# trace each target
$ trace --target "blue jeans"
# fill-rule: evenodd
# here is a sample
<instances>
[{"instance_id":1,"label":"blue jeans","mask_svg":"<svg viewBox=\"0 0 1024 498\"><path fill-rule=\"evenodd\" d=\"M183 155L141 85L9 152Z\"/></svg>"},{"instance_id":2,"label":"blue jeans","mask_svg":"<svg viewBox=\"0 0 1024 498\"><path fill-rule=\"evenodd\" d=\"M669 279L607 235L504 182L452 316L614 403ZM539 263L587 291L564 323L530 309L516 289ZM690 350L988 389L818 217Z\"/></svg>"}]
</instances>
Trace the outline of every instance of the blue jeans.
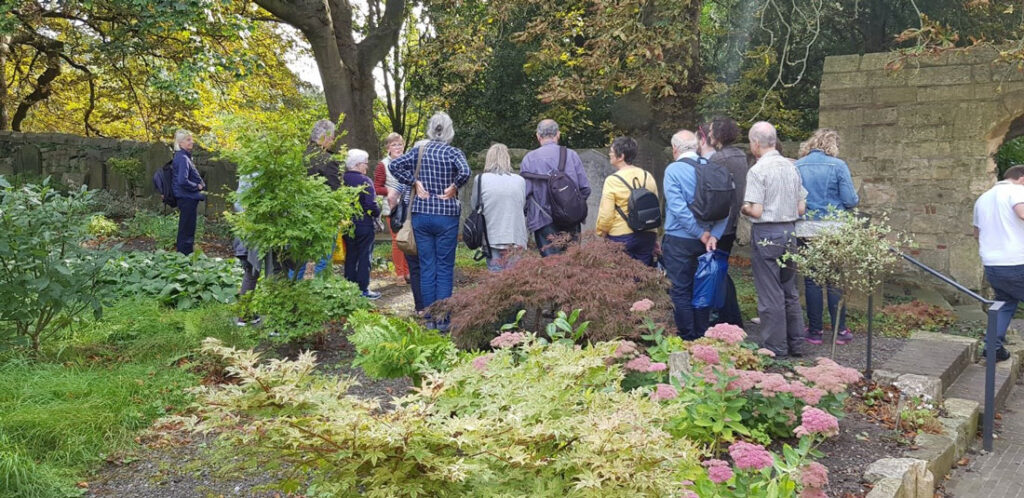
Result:
<instances>
[{"instance_id":1,"label":"blue jeans","mask_svg":"<svg viewBox=\"0 0 1024 498\"><path fill-rule=\"evenodd\" d=\"M985 266L984 271L986 279L994 290L996 300L1005 302L1002 308L998 313L996 327L998 342L996 346L1001 348L1005 342L1006 332L1020 301L1024 300L1024 264L1015 266Z\"/></svg>"},{"instance_id":2,"label":"blue jeans","mask_svg":"<svg viewBox=\"0 0 1024 498\"><path fill-rule=\"evenodd\" d=\"M681 238L669 235L665 235L662 242L662 262L671 283L669 294L674 306L674 318L680 337L686 340L693 340L703 337L709 323L710 308L695 309L692 304L694 278L697 267L697 260L699 256L707 251L705 245L698 239Z\"/></svg>"},{"instance_id":3,"label":"blue jeans","mask_svg":"<svg viewBox=\"0 0 1024 498\"><path fill-rule=\"evenodd\" d=\"M177 205L180 210L178 228L176 242L176 251L189 256L194 251L194 241L197 222L197 208L200 201L197 199L177 198Z\"/></svg>"},{"instance_id":4,"label":"blue jeans","mask_svg":"<svg viewBox=\"0 0 1024 498\"><path fill-rule=\"evenodd\" d=\"M362 292L367 292L369 283L371 258L374 242L375 230L372 224L357 224L352 235L345 235L344 239L346 246L346 255L344 267L344 274L346 279L357 284Z\"/></svg>"},{"instance_id":5,"label":"blue jeans","mask_svg":"<svg viewBox=\"0 0 1024 498\"><path fill-rule=\"evenodd\" d=\"M450 297L453 289L453 283L455 256L459 226L459 217L413 213L412 222L420 266L422 299L424 307L428 307L435 302Z\"/></svg>"},{"instance_id":6,"label":"blue jeans","mask_svg":"<svg viewBox=\"0 0 1024 498\"><path fill-rule=\"evenodd\" d=\"M625 245L623 250L633 259L637 260L650 267L654 267L654 258L653 253L656 242L656 232L642 232L616 236L608 235L607 240Z\"/></svg>"},{"instance_id":7,"label":"blue jeans","mask_svg":"<svg viewBox=\"0 0 1024 498\"><path fill-rule=\"evenodd\" d=\"M548 238L558 234L568 234L574 242L579 240L581 226L577 225L573 228L567 230L558 227L553 223L539 229L534 232L535 242L542 257L563 253L566 248L554 245Z\"/></svg>"},{"instance_id":8,"label":"blue jeans","mask_svg":"<svg viewBox=\"0 0 1024 498\"><path fill-rule=\"evenodd\" d=\"M805 278L805 297L807 310L808 326L809 331L816 332L821 332L823 329L823 304L822 288L810 278ZM845 308L840 312L838 309L838 304L842 296L841 291L833 287L829 287L827 291L828 297L828 307L831 319L831 330L835 330L836 317L839 316L839 330L842 331L846 329L846 312Z\"/></svg>"},{"instance_id":9,"label":"blue jeans","mask_svg":"<svg viewBox=\"0 0 1024 498\"><path fill-rule=\"evenodd\" d=\"M491 248L491 256L485 259L489 272L500 272L513 266L518 261L519 257L510 257L509 253L513 250L507 248L505 249Z\"/></svg>"}]
</instances>

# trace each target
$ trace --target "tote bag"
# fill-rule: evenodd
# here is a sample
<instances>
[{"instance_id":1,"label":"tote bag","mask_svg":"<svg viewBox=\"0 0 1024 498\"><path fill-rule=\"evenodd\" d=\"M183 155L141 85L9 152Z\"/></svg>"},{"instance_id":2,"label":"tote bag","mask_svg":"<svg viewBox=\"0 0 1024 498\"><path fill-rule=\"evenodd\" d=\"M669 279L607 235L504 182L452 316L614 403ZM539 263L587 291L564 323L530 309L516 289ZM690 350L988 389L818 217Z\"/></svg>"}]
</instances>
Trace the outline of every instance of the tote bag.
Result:
<instances>
[{"instance_id":1,"label":"tote bag","mask_svg":"<svg viewBox=\"0 0 1024 498\"><path fill-rule=\"evenodd\" d=\"M409 255L418 255L411 219L411 207L416 195L416 184L422 160L424 146L418 149L416 166L414 172L413 190L410 196L410 201L406 211L405 220L401 228L396 235L396 244L403 253Z\"/></svg>"}]
</instances>

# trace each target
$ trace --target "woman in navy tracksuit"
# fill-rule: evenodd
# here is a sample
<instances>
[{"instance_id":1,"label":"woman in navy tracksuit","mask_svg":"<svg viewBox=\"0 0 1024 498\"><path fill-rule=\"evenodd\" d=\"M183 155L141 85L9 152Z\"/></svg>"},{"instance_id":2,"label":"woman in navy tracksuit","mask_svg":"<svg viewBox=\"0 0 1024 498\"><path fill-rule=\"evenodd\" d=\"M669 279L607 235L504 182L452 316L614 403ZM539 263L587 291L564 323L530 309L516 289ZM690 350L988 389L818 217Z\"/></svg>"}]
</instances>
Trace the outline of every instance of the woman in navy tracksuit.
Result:
<instances>
[{"instance_id":1,"label":"woman in navy tracksuit","mask_svg":"<svg viewBox=\"0 0 1024 498\"><path fill-rule=\"evenodd\" d=\"M176 244L176 251L189 256L193 251L197 217L197 209L198 203L207 197L200 191L205 190L206 186L198 171L192 161L192 150L194 143L191 133L186 130L179 130L175 133L174 142L174 155L172 165L172 191L176 199L180 213Z\"/></svg>"}]
</instances>

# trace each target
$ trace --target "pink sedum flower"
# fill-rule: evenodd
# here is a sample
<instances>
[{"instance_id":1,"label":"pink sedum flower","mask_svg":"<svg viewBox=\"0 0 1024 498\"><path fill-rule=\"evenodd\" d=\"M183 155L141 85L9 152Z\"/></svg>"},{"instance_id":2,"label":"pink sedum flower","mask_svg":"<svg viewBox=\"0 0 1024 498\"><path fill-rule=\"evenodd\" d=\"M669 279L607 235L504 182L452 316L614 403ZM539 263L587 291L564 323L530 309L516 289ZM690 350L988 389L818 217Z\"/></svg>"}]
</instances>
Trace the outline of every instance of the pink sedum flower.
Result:
<instances>
[{"instance_id":1,"label":"pink sedum flower","mask_svg":"<svg viewBox=\"0 0 1024 498\"><path fill-rule=\"evenodd\" d=\"M822 489L828 485L828 469L823 465L817 462L813 462L804 466L799 469L800 480L805 488L815 488Z\"/></svg>"},{"instance_id":2,"label":"pink sedum flower","mask_svg":"<svg viewBox=\"0 0 1024 498\"><path fill-rule=\"evenodd\" d=\"M827 358L818 358L814 367L804 367L800 366L794 367L795 371L814 384L814 386L831 394L835 394L846 390L847 386L860 380L861 376L860 372L855 369L841 366L832 360Z\"/></svg>"},{"instance_id":3,"label":"pink sedum flower","mask_svg":"<svg viewBox=\"0 0 1024 498\"><path fill-rule=\"evenodd\" d=\"M746 334L743 329L735 325L722 323L710 328L705 332L705 337L716 339L727 343L731 345L736 345L743 341L746 336Z\"/></svg>"},{"instance_id":4,"label":"pink sedum flower","mask_svg":"<svg viewBox=\"0 0 1024 498\"><path fill-rule=\"evenodd\" d=\"M762 381L764 377L764 373L759 371L730 369L727 373L731 376L738 377L729 383L728 389L733 390L746 391L753 388Z\"/></svg>"},{"instance_id":5,"label":"pink sedum flower","mask_svg":"<svg viewBox=\"0 0 1024 498\"><path fill-rule=\"evenodd\" d=\"M653 307L654 303L652 300L646 298L633 303L630 309L631 312L647 312Z\"/></svg>"},{"instance_id":6,"label":"pink sedum flower","mask_svg":"<svg viewBox=\"0 0 1024 498\"><path fill-rule=\"evenodd\" d=\"M711 459L702 463L707 469L709 479L714 483L719 484L724 483L733 478L734 474L732 469L727 462L721 460Z\"/></svg>"},{"instance_id":7,"label":"pink sedum flower","mask_svg":"<svg viewBox=\"0 0 1024 498\"><path fill-rule=\"evenodd\" d=\"M757 354L773 358L776 356L774 352L766 348L759 348L756 352Z\"/></svg>"},{"instance_id":8,"label":"pink sedum flower","mask_svg":"<svg viewBox=\"0 0 1024 498\"><path fill-rule=\"evenodd\" d=\"M492 354L487 354L474 358L472 361L472 366L480 372L486 371L489 362L493 356Z\"/></svg>"},{"instance_id":9,"label":"pink sedum flower","mask_svg":"<svg viewBox=\"0 0 1024 498\"><path fill-rule=\"evenodd\" d=\"M720 363L720 359L718 351L714 347L697 344L690 347L690 352L693 354L694 358L708 365L717 365Z\"/></svg>"},{"instance_id":10,"label":"pink sedum flower","mask_svg":"<svg viewBox=\"0 0 1024 498\"><path fill-rule=\"evenodd\" d=\"M672 385L660 383L656 385L655 390L651 394L651 400L655 401L675 399L679 394L677 390Z\"/></svg>"},{"instance_id":11,"label":"pink sedum flower","mask_svg":"<svg viewBox=\"0 0 1024 498\"><path fill-rule=\"evenodd\" d=\"M763 396L770 398L774 397L777 393L783 393L792 392L792 385L787 381L783 375L776 373L765 373L757 386Z\"/></svg>"},{"instance_id":12,"label":"pink sedum flower","mask_svg":"<svg viewBox=\"0 0 1024 498\"><path fill-rule=\"evenodd\" d=\"M667 364L660 362L652 362L648 356L644 355L641 355L627 362L625 365L625 369L643 373L663 371L667 369Z\"/></svg>"},{"instance_id":13,"label":"pink sedum flower","mask_svg":"<svg viewBox=\"0 0 1024 498\"><path fill-rule=\"evenodd\" d=\"M793 382L791 385L791 391L794 396L808 405L817 405L825 394L827 394L824 390L813 387L809 387L799 382Z\"/></svg>"},{"instance_id":14,"label":"pink sedum flower","mask_svg":"<svg viewBox=\"0 0 1024 498\"><path fill-rule=\"evenodd\" d=\"M616 349L612 355L616 358L623 358L629 356L633 354L637 351L637 346L635 342L629 341L623 341L618 344Z\"/></svg>"},{"instance_id":15,"label":"pink sedum flower","mask_svg":"<svg viewBox=\"0 0 1024 498\"><path fill-rule=\"evenodd\" d=\"M735 463L737 468L745 470L750 469L757 470L761 470L770 466L773 464L773 458L770 452L763 446L739 441L729 446L729 453Z\"/></svg>"},{"instance_id":16,"label":"pink sedum flower","mask_svg":"<svg viewBox=\"0 0 1024 498\"><path fill-rule=\"evenodd\" d=\"M505 332L490 341L490 345L495 348L510 348L524 342L526 338L525 335L519 332Z\"/></svg>"},{"instance_id":17,"label":"pink sedum flower","mask_svg":"<svg viewBox=\"0 0 1024 498\"><path fill-rule=\"evenodd\" d=\"M802 423L794 430L794 434L799 437L810 435L821 434L827 437L836 435L839 432L838 421L836 417L820 409L806 405L803 409L801 417Z\"/></svg>"}]
</instances>

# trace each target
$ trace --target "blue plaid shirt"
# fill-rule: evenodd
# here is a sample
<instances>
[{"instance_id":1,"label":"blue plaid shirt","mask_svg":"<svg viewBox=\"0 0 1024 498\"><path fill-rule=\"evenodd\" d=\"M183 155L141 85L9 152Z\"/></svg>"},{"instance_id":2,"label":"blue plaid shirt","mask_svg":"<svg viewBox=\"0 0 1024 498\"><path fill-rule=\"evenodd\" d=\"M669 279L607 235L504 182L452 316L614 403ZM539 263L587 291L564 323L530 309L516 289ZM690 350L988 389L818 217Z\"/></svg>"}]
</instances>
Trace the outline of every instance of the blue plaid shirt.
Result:
<instances>
[{"instance_id":1,"label":"blue plaid shirt","mask_svg":"<svg viewBox=\"0 0 1024 498\"><path fill-rule=\"evenodd\" d=\"M422 199L417 196L413 196L412 213L449 216L461 216L461 205L457 196L451 199L441 199L444 190L453 184L460 187L467 182L471 174L465 155L461 150L439 141L432 141L424 146L424 152L418 178L430 195L429 199ZM390 163L388 169L398 181L406 185L413 185L419 148L414 148Z\"/></svg>"}]
</instances>

